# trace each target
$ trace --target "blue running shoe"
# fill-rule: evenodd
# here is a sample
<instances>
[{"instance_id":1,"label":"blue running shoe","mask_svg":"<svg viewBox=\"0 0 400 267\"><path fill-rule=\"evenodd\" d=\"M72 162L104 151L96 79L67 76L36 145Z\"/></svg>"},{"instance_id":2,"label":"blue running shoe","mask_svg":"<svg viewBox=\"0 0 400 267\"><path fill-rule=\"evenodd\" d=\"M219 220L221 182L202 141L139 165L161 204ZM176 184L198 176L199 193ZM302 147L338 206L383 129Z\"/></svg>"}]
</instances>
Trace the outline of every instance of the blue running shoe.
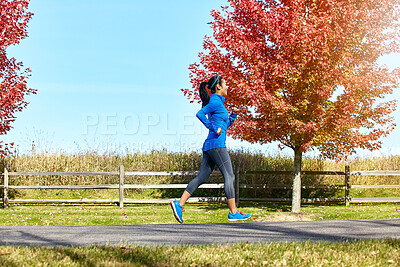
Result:
<instances>
[{"instance_id":1,"label":"blue running shoe","mask_svg":"<svg viewBox=\"0 0 400 267\"><path fill-rule=\"evenodd\" d=\"M183 210L184 212L184 207L181 206L179 202L180 201L174 200L176 201L170 202L170 204L172 209L175 217L176 219L179 223L183 223L182 214Z\"/></svg>"},{"instance_id":2,"label":"blue running shoe","mask_svg":"<svg viewBox=\"0 0 400 267\"><path fill-rule=\"evenodd\" d=\"M230 211L228 217L228 221L233 221L246 220L251 217L251 214L249 213L245 213L241 211L238 210L235 214L232 214Z\"/></svg>"}]
</instances>

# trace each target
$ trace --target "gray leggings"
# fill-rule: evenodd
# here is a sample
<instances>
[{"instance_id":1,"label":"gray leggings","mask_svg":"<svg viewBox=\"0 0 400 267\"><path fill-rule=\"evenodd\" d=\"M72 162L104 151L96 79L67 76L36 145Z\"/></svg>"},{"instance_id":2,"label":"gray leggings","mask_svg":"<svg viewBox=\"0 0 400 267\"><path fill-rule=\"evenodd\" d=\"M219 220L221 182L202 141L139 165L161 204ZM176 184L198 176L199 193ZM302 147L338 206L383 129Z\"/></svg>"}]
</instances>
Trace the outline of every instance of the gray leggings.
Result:
<instances>
[{"instance_id":1,"label":"gray leggings","mask_svg":"<svg viewBox=\"0 0 400 267\"><path fill-rule=\"evenodd\" d=\"M235 178L230 158L226 148L222 146L221 148L217 148L206 151L203 151L203 157L199 173L194 179L190 181L186 188L186 190L191 196L200 185L207 182L216 164L221 172L224 178L224 189L227 199L235 198L234 183Z\"/></svg>"}]
</instances>

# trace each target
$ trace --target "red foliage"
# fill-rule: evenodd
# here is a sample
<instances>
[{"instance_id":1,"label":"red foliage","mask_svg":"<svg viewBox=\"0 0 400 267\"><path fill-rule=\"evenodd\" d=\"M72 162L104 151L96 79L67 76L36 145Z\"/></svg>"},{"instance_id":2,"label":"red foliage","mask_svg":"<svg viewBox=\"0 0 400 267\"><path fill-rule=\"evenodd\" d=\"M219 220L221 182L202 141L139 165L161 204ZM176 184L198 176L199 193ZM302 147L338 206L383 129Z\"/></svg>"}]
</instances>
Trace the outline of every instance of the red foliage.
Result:
<instances>
[{"instance_id":1,"label":"red foliage","mask_svg":"<svg viewBox=\"0 0 400 267\"><path fill-rule=\"evenodd\" d=\"M397 105L395 101L384 102L383 98L399 86L400 68L390 71L387 67L378 65L377 60L380 56L400 51L399 0L365 0L361 1L347 0L334 1L330 0L293 0L289 1L261 0L230 0L230 7L222 7L222 12L215 10L210 11L215 21L209 22L214 32L213 37L206 36L203 44L205 52L199 53L200 62L189 66L192 89L181 89L191 101L198 99L198 87L200 82L208 80L212 75L220 75L226 78L229 89L229 95L226 102L228 108L235 106L240 109L239 116L229 133L234 137L251 142L266 143L278 141L283 145L293 149L300 148L303 152L312 147L319 149L324 157L342 159L355 152L356 148L373 150L379 148L381 144L380 139L390 133L395 127L391 114Z\"/></svg>"},{"instance_id":2,"label":"red foliage","mask_svg":"<svg viewBox=\"0 0 400 267\"><path fill-rule=\"evenodd\" d=\"M30 0L0 0L0 88L0 135L4 134L12 128L11 124L15 119L15 113L24 109L28 104L24 99L26 95L37 92L36 90L27 88L27 79L30 75L31 69L22 69L23 65L22 62L17 62L15 58L8 58L6 51L7 47L18 44L23 39L27 36L27 31L28 23L33 14L27 11ZM5 144L0 141L0 156L3 156L10 152L10 148L15 144Z\"/></svg>"}]
</instances>

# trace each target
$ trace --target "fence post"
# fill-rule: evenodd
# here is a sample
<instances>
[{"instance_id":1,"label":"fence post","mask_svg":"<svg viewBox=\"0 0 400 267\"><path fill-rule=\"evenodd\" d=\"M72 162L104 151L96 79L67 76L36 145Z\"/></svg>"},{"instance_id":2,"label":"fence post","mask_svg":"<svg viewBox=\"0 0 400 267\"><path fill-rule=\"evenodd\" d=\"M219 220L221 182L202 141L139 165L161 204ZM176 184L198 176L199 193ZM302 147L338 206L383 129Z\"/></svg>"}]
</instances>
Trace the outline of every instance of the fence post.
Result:
<instances>
[{"instance_id":1,"label":"fence post","mask_svg":"<svg viewBox=\"0 0 400 267\"><path fill-rule=\"evenodd\" d=\"M119 207L123 208L124 196L124 167L125 166L121 165L119 167Z\"/></svg>"},{"instance_id":2,"label":"fence post","mask_svg":"<svg viewBox=\"0 0 400 267\"><path fill-rule=\"evenodd\" d=\"M350 200L350 195L349 191L350 187L350 166L346 165L345 168L345 205L348 206L349 206Z\"/></svg>"},{"instance_id":3,"label":"fence post","mask_svg":"<svg viewBox=\"0 0 400 267\"><path fill-rule=\"evenodd\" d=\"M3 206L4 208L8 208L9 204L8 194L9 186L9 180L8 171L6 167L4 169L4 182L3 199Z\"/></svg>"},{"instance_id":4,"label":"fence post","mask_svg":"<svg viewBox=\"0 0 400 267\"><path fill-rule=\"evenodd\" d=\"M235 197L236 207L239 207L239 199L240 195L239 193L240 177L239 175L240 169L238 165L235 165Z\"/></svg>"}]
</instances>

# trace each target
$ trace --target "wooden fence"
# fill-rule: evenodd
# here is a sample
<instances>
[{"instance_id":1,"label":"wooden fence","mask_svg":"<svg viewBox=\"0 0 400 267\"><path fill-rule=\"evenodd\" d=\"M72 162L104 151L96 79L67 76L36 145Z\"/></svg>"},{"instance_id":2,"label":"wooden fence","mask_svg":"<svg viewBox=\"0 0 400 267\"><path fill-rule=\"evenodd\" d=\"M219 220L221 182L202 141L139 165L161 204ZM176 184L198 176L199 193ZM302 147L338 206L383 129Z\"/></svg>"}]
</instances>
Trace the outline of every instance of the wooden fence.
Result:
<instances>
[{"instance_id":1,"label":"wooden fence","mask_svg":"<svg viewBox=\"0 0 400 267\"><path fill-rule=\"evenodd\" d=\"M3 188L4 195L2 200L4 207L8 207L9 203L119 203L119 207L123 207L124 203L159 203L172 201L174 199L130 199L124 197L124 189L182 189L186 188L187 184L125 184L124 180L126 176L166 176L171 175L178 176L193 176L198 174L198 171L181 171L159 172L125 172L122 164L117 172L9 172L5 167L3 175L4 184L0 185L0 189ZM344 190L344 197L340 198L303 198L301 202L305 203L334 201L337 202L344 202L347 206L351 202L400 202L400 197L382 198L350 198L350 189L363 189L400 188L400 184L396 185L350 185L350 176L360 175L367 176L400 176L400 171L356 171L350 172L349 166L346 166L344 172L331 171L302 171L301 175L319 175L344 176L344 184L340 185L303 185L301 189L340 189ZM9 199L8 195L9 189L68 189L72 190L81 189L119 189L119 199ZM98 175L103 176L119 176L119 184L87 185L50 185L46 186L14 185L9 185L9 176L22 176L20 175L51 176L71 175L74 176L94 176ZM241 184L239 184L241 174L242 175L292 175L292 171L241 171L235 166L235 189L237 206L240 200L247 201L292 201L288 198L240 198L240 189L284 189L291 190L292 185ZM192 202L203 201L220 201L226 199L219 197L193 197L188 200ZM203 184L199 188L224 188L223 184ZM219 172L214 171L212 175L219 174Z\"/></svg>"},{"instance_id":2,"label":"wooden fence","mask_svg":"<svg viewBox=\"0 0 400 267\"><path fill-rule=\"evenodd\" d=\"M350 172L350 175L355 176L385 176L400 177L400 171L391 171L387 170L389 171L356 171ZM351 198L352 203L353 202L359 203L366 202L400 202L400 197L376 197L374 198ZM349 188L354 189L400 189L400 180L397 180L398 184L386 185L349 185Z\"/></svg>"}]
</instances>

